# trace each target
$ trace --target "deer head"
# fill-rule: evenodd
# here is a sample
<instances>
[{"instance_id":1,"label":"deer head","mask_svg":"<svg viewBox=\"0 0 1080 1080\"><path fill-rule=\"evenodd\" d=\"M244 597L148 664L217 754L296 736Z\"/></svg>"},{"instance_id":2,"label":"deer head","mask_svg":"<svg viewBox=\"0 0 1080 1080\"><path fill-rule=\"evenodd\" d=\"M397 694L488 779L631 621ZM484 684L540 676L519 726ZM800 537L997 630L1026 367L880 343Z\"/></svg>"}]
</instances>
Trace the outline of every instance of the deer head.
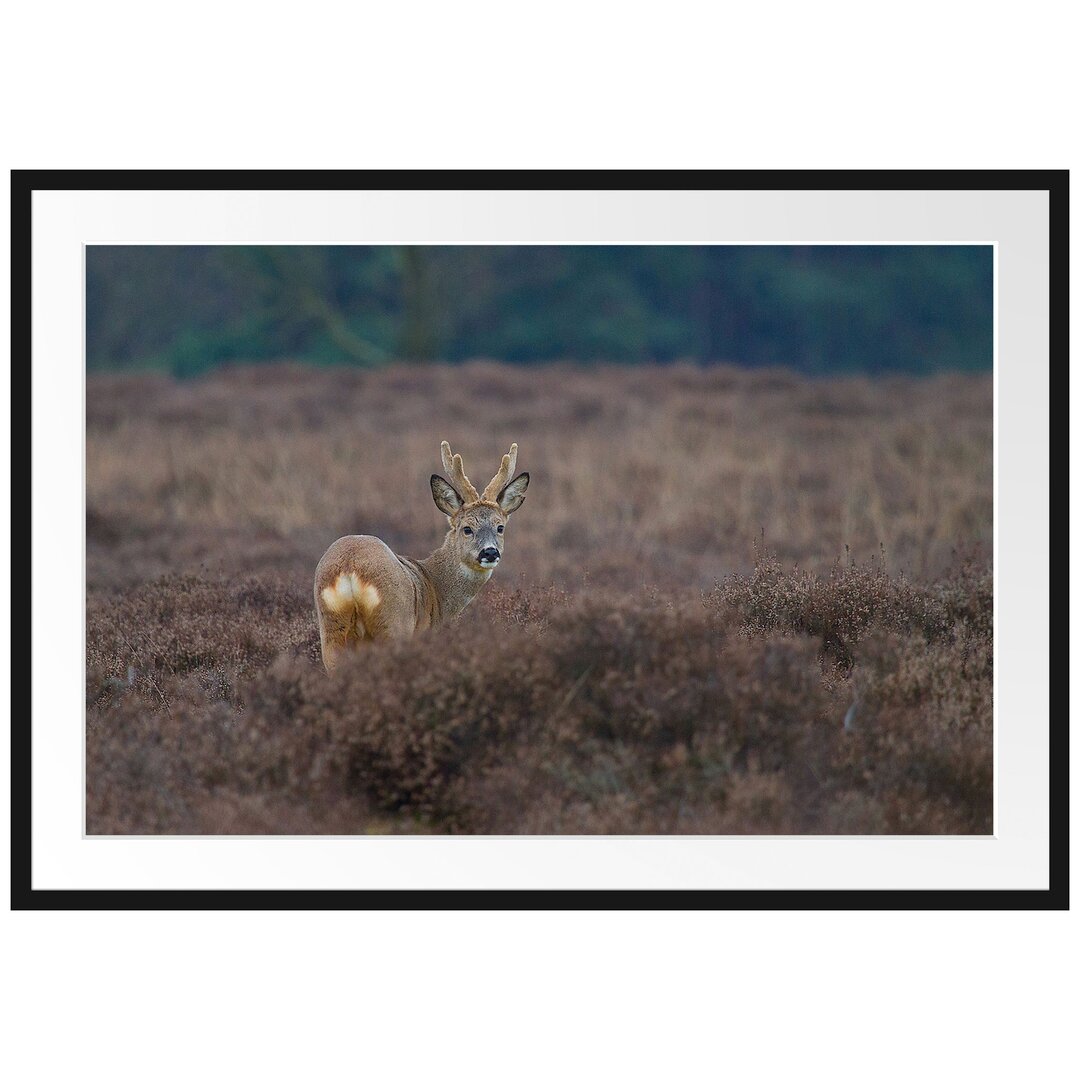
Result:
<instances>
[{"instance_id":1,"label":"deer head","mask_svg":"<svg viewBox=\"0 0 1080 1080\"><path fill-rule=\"evenodd\" d=\"M509 515L522 505L529 482L529 474L525 471L511 480L516 464L518 447L515 442L502 459L500 467L482 493L478 493L464 472L461 454L452 454L448 441L441 444L442 462L447 478L434 473L429 480L436 507L447 516L450 528L446 542L463 565L471 571L489 574L499 562L503 549L505 528Z\"/></svg>"}]
</instances>

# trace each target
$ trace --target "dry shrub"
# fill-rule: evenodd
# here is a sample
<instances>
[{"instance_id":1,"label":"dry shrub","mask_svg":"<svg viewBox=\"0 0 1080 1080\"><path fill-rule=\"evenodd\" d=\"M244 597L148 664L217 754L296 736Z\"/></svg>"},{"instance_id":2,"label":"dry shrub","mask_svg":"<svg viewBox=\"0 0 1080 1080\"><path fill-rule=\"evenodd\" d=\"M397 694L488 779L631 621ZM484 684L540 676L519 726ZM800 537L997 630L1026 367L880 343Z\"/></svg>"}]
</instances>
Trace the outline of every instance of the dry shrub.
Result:
<instances>
[{"instance_id":1,"label":"dry shrub","mask_svg":"<svg viewBox=\"0 0 1080 1080\"><path fill-rule=\"evenodd\" d=\"M939 641L951 633L952 619L958 613L942 601L943 592L888 575L884 555L862 566L853 560L835 563L825 578L797 568L785 572L777 558L766 550L760 550L751 576L734 575L714 588L705 603L714 609L732 605L742 613L745 631L754 635L779 632L805 634L820 640L823 654L847 670L853 662L853 648L869 629L883 629L906 635L919 631L927 641Z\"/></svg>"},{"instance_id":2,"label":"dry shrub","mask_svg":"<svg viewBox=\"0 0 1080 1080\"><path fill-rule=\"evenodd\" d=\"M434 651L417 649L414 642L399 642L363 651L332 680L304 663L285 659L276 663L247 689L246 724L272 741L271 767L284 767L283 784L305 790L331 775L372 801L377 807L454 827L469 809L464 786L530 714L528 656L516 634L496 633L475 623L460 634L434 633L428 636ZM265 757L266 744L256 752Z\"/></svg>"},{"instance_id":3,"label":"dry shrub","mask_svg":"<svg viewBox=\"0 0 1080 1080\"><path fill-rule=\"evenodd\" d=\"M942 577L953 547L989 540L992 532L992 387L989 378L807 380L784 373L676 365L665 369L472 364L366 372L282 367L237 368L184 384L153 376L90 377L87 389L87 821L90 832L368 832L469 831L491 833L989 832L992 808L992 578L987 560L971 555ZM312 569L329 542L345 532L373 532L405 554L422 555L440 543L443 525L426 492L442 436L480 467L514 439L534 480L526 508L511 520L501 571L454 626L363 651L332 680L320 667L311 595ZM751 567L753 547L763 528L776 549ZM899 573L872 557L884 542Z\"/></svg>"},{"instance_id":4,"label":"dry shrub","mask_svg":"<svg viewBox=\"0 0 1080 1080\"><path fill-rule=\"evenodd\" d=\"M931 647L887 633L866 642L852 683L857 714L853 724L853 736L845 748L844 764L854 783L891 792L885 804L885 832L990 832L993 788L992 645L989 639L961 631L954 640Z\"/></svg>"},{"instance_id":5,"label":"dry shrub","mask_svg":"<svg viewBox=\"0 0 1080 1080\"><path fill-rule=\"evenodd\" d=\"M746 583L731 582L701 603L689 595L592 593L571 599L555 590L493 591L454 626L361 650L329 679L301 641L240 680L234 700L222 701L196 669L179 675L172 635L145 635L165 652L147 658L157 685L127 685L99 664L89 675L88 775L90 831L456 831L497 833L840 832L988 832L992 802L991 639L979 630L983 614L978 596L962 592L969 573L937 588L959 614L942 630L943 598L926 635L923 601L903 609L908 586L897 581L887 603L888 577L854 575L842 587L858 609L885 614L858 620L849 666L822 660L820 618L763 626L760 610L796 611L789 598L833 589L835 583L773 569L756 580L752 613L735 602ZM207 621L229 663L236 663L230 624L212 609ZM221 663L206 629L207 666ZM206 602L227 605L225 590L203 594ZM153 610L174 613L179 605L162 602ZM302 622L289 631L299 641Z\"/></svg>"},{"instance_id":6,"label":"dry shrub","mask_svg":"<svg viewBox=\"0 0 1080 1080\"><path fill-rule=\"evenodd\" d=\"M163 699L128 688L91 711L87 729L87 828L90 833L266 834L381 832L386 828L357 794L309 774L302 789L289 781L288 767L306 741L287 729L268 734L249 722L245 714L221 701L211 700L194 678L163 680Z\"/></svg>"},{"instance_id":7,"label":"dry shrub","mask_svg":"<svg viewBox=\"0 0 1080 1080\"><path fill-rule=\"evenodd\" d=\"M205 581L189 575L170 575L120 594L105 593L89 595L87 615L87 665L102 693L124 682L161 696L160 682L163 677L196 672L203 687L218 698L230 699L236 681L253 675L284 649L299 649L315 659L318 639L312 620L312 605L279 580L250 577L235 581Z\"/></svg>"}]
</instances>

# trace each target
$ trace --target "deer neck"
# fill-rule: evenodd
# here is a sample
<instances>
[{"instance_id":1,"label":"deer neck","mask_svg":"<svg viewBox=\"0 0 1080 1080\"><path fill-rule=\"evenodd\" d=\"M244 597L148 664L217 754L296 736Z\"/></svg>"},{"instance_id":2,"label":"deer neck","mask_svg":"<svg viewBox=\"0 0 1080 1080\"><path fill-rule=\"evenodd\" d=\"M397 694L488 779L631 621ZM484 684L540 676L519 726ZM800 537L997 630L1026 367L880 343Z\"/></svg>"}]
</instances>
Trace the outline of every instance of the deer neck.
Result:
<instances>
[{"instance_id":1,"label":"deer neck","mask_svg":"<svg viewBox=\"0 0 1080 1080\"><path fill-rule=\"evenodd\" d=\"M464 610L491 576L493 570L474 570L463 564L449 545L449 537L446 543L426 558L418 561L433 593L432 622L438 622L454 618Z\"/></svg>"}]
</instances>

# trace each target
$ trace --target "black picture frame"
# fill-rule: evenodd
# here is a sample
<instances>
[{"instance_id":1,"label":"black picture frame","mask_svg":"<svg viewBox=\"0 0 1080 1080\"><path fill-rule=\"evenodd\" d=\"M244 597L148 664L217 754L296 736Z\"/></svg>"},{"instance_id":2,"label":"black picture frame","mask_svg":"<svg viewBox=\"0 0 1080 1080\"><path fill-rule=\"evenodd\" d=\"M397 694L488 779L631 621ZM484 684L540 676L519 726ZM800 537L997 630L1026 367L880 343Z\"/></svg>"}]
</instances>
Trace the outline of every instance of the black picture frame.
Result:
<instances>
[{"instance_id":1,"label":"black picture frame","mask_svg":"<svg viewBox=\"0 0 1080 1080\"><path fill-rule=\"evenodd\" d=\"M1069 905L1068 550L1069 174L1067 170L734 171L248 171L142 171L14 170L11 175L11 401L12 405L11 672L29 672L31 641L27 629L34 617L30 570L31 432L31 249L34 192L54 190L512 190L563 189L590 190L1035 190L1048 192L1050 272L1050 487L1049 570L1056 585L1050 597L1051 618L1049 769L1049 888L1042 890L547 890L48 890L32 888L31 751L33 697L24 680L12 678L11 725L11 907L16 910L458 909L499 910L541 909L582 910L625 908L658 910L927 910L988 909L1064 910Z\"/></svg>"}]
</instances>

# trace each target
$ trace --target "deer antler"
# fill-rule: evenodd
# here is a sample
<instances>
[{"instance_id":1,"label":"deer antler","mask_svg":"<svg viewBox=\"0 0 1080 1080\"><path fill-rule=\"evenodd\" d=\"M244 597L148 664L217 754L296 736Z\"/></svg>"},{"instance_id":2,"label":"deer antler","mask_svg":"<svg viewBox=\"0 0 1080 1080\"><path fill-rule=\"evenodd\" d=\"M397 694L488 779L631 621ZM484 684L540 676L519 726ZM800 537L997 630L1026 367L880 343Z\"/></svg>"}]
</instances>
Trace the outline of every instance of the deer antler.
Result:
<instances>
[{"instance_id":1,"label":"deer antler","mask_svg":"<svg viewBox=\"0 0 1080 1080\"><path fill-rule=\"evenodd\" d=\"M516 468L518 445L513 443L508 454L503 456L499 470L488 484L480 498L484 501L494 501L507 482L513 475Z\"/></svg>"},{"instance_id":2,"label":"deer antler","mask_svg":"<svg viewBox=\"0 0 1080 1080\"><path fill-rule=\"evenodd\" d=\"M461 455L452 453L448 442L444 440L440 447L443 466L449 480L456 488L466 503L479 501L480 497L475 488L464 473Z\"/></svg>"}]
</instances>

